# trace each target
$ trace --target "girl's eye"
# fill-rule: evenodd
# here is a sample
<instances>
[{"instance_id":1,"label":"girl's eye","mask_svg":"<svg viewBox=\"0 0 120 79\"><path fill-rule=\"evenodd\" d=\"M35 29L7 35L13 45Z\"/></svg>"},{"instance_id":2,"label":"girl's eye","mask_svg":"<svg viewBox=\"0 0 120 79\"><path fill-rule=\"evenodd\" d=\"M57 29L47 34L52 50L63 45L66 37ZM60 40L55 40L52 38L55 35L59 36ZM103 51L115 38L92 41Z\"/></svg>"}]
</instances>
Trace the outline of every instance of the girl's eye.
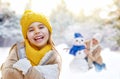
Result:
<instances>
[{"instance_id":1,"label":"girl's eye","mask_svg":"<svg viewBox=\"0 0 120 79\"><path fill-rule=\"evenodd\" d=\"M30 32L34 31L34 29L29 29L29 33Z\"/></svg>"},{"instance_id":2,"label":"girl's eye","mask_svg":"<svg viewBox=\"0 0 120 79\"><path fill-rule=\"evenodd\" d=\"M41 26L40 25L39 29L43 29L45 27Z\"/></svg>"}]
</instances>

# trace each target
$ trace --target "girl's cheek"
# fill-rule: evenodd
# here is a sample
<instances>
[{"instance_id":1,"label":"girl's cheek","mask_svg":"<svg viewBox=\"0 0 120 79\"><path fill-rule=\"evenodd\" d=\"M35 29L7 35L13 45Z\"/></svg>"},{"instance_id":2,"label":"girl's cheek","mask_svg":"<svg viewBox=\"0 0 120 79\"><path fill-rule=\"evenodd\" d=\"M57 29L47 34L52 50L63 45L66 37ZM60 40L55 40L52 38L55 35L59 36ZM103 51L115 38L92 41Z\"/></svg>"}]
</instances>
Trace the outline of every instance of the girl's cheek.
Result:
<instances>
[{"instance_id":1,"label":"girl's cheek","mask_svg":"<svg viewBox=\"0 0 120 79\"><path fill-rule=\"evenodd\" d=\"M33 35L34 34L29 32L27 35L28 38L31 38Z\"/></svg>"}]
</instances>

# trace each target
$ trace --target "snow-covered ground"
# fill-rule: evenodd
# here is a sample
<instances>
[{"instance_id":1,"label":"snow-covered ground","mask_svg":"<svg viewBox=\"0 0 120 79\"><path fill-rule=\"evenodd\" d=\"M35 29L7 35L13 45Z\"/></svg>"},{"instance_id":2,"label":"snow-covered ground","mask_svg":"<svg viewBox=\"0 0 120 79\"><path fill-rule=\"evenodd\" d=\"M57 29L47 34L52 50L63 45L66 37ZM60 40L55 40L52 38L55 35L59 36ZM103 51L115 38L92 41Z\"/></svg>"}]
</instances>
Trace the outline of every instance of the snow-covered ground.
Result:
<instances>
[{"instance_id":1,"label":"snow-covered ground","mask_svg":"<svg viewBox=\"0 0 120 79\"><path fill-rule=\"evenodd\" d=\"M67 48L67 45L63 44L62 44L56 47L58 51L59 51L62 58L62 68L61 72L60 79L120 79L120 52L113 52L108 49L107 48L103 50L101 54L105 63L106 63L107 69L102 71L103 72L96 72L94 69L94 68L90 70L87 72L83 73L79 73L71 72L69 68L69 64L73 58L73 56L69 55L67 51L62 49ZM10 48L0 48L0 67L1 65L5 60L8 55L9 51ZM0 76L1 78L1 73Z\"/></svg>"},{"instance_id":2,"label":"snow-covered ground","mask_svg":"<svg viewBox=\"0 0 120 79\"><path fill-rule=\"evenodd\" d=\"M61 74L60 79L120 79L120 52L113 52L108 49L107 48L102 51L101 54L103 58L103 61L106 63L107 69L102 71L103 72L96 72L94 68L88 71L89 72L82 73L78 72L80 73L77 72L77 73L70 71L69 66L69 65L73 58L73 56L69 55L68 52L67 52L64 50L62 49L67 48L67 45L63 44L62 44L58 46L57 47L57 48L60 53L62 57L62 62L63 62Z\"/></svg>"}]
</instances>

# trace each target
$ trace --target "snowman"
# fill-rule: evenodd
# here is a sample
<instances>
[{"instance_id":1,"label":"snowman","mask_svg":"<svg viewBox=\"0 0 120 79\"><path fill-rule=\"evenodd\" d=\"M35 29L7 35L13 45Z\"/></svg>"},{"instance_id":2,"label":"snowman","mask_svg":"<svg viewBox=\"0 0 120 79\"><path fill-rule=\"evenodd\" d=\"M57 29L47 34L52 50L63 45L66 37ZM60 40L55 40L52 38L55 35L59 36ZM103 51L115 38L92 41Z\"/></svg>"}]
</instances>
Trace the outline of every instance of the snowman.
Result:
<instances>
[{"instance_id":1,"label":"snowman","mask_svg":"<svg viewBox=\"0 0 120 79\"><path fill-rule=\"evenodd\" d=\"M88 67L89 69L88 64L88 63L85 58L86 58L86 55L84 51L85 47L84 40L83 36L79 33L75 33L74 36L74 43L72 47L70 49L69 54L73 55L74 57L70 63L70 65L69 66L71 71L80 72L84 72L88 71Z\"/></svg>"}]
</instances>

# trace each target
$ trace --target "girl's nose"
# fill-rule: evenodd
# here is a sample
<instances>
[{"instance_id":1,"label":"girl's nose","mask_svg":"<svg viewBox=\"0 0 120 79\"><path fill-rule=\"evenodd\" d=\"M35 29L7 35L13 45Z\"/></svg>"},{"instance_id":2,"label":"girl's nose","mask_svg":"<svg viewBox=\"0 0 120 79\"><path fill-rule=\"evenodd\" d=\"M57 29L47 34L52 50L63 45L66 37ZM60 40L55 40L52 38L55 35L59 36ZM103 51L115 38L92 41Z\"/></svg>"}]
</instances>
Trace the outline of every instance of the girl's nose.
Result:
<instances>
[{"instance_id":1,"label":"girl's nose","mask_svg":"<svg viewBox=\"0 0 120 79\"><path fill-rule=\"evenodd\" d=\"M40 32L40 31L37 27L35 30L35 34L41 33Z\"/></svg>"}]
</instances>

